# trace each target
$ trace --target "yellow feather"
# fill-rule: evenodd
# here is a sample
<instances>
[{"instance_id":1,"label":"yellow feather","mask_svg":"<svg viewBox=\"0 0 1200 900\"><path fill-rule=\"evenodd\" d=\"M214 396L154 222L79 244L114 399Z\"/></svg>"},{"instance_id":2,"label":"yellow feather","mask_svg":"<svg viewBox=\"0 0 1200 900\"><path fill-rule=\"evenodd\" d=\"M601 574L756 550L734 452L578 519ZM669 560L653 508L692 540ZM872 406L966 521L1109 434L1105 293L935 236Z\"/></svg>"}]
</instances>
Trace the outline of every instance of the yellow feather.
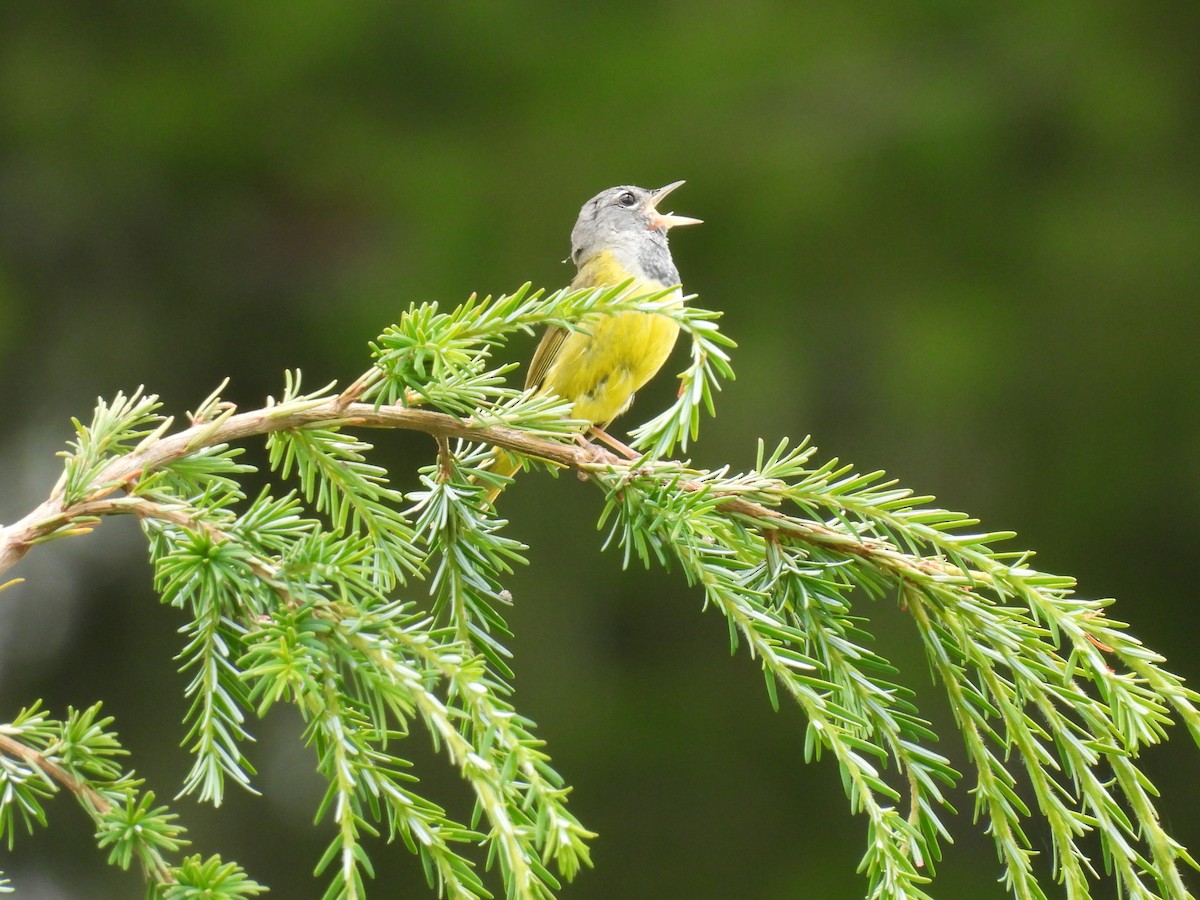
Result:
<instances>
[{"instance_id":1,"label":"yellow feather","mask_svg":"<svg viewBox=\"0 0 1200 900\"><path fill-rule=\"evenodd\" d=\"M551 392L572 403L572 417L590 423L598 431L631 406L635 393L657 373L670 355L680 331L675 321L660 314L628 312L609 316L597 315L581 323L587 333L556 326L547 327L527 370L526 388L540 393ZM656 211L656 204L684 182L678 181L653 192L627 185L605 190L584 204L572 233L572 257L580 266L571 288L614 286L631 281L636 292L655 293L674 287L673 301L683 304L682 292L677 286L678 276L665 241L667 228L697 223L701 220ZM501 476L512 476L521 466L520 455L495 448L489 472ZM490 487L485 500L493 502L502 487Z\"/></svg>"},{"instance_id":2,"label":"yellow feather","mask_svg":"<svg viewBox=\"0 0 1200 900\"><path fill-rule=\"evenodd\" d=\"M574 402L573 417L603 426L628 408L636 392L655 375L670 355L679 333L678 324L665 316L636 312L598 317L588 325L588 333L572 332L563 339L540 381L542 388ZM604 251L587 261L571 285L577 288L619 284L633 277L611 252ZM635 279L635 285L650 292L670 287L648 279Z\"/></svg>"}]
</instances>

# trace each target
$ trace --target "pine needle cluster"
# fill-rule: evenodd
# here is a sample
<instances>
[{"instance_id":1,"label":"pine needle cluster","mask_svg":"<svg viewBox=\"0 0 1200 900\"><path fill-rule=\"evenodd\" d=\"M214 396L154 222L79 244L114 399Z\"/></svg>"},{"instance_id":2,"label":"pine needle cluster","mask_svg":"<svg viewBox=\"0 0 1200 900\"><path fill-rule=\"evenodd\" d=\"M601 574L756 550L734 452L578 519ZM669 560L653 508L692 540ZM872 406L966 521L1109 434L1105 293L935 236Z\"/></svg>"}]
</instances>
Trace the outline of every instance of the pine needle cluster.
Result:
<instances>
[{"instance_id":1,"label":"pine needle cluster","mask_svg":"<svg viewBox=\"0 0 1200 900\"><path fill-rule=\"evenodd\" d=\"M623 560L677 570L728 623L730 645L761 665L770 702L798 705L807 723L804 758L831 758L867 835L860 868L869 898L928 898L949 832L949 795L965 781L998 856L997 874L1016 898L1087 897L1103 882L1134 898L1189 898L1179 867L1196 863L1160 822L1153 787L1136 763L1142 748L1163 741L1177 718L1200 743L1197 695L1106 611L1111 601L1078 598L1071 579L1034 570L1030 554L1001 548L1013 535L978 531L970 516L941 509L877 473L861 474L835 460L819 463L808 443L762 446L750 472L706 471L670 457L697 437L700 418L732 371L717 314L623 287L542 294L526 287L509 296L471 300L452 310L416 304L371 344L372 368L345 389L302 390L299 373L288 373L281 398L244 413L213 392L180 429L141 391L101 402L64 452L64 473L44 504L0 531L0 573L41 543L87 533L109 515L135 515L147 537L157 591L184 619L178 663L188 675L181 738L194 760L181 792L220 805L229 786L254 791L252 722L278 703L294 704L326 792L314 815L330 839L316 866L329 898L365 898L375 856L396 840L419 858L438 897L549 898L588 864L592 833L568 808L569 787L513 698L506 579L526 550L484 498L502 479L488 470L493 446L516 453L531 466L570 467L605 491L602 527ZM96 823L98 845L116 866L141 868L151 897L245 898L265 891L234 863L178 855L187 842L182 824L123 764L124 752L98 705L54 721L35 703L0 730L0 833L11 847L17 832L46 825L45 800L67 789ZM516 391L492 355L513 335L553 324L584 330L598 317L634 309L675 317L692 348L676 403L633 433L641 458L630 462L576 442L582 428L559 398ZM955 770L900 671L875 649L866 600L902 605L953 712L967 772ZM470 821L457 821L424 793L403 748L422 731L460 776L476 801ZM370 428L405 428L433 436L437 449L414 491L399 491L361 433ZM265 436L273 484L250 497L241 444ZM1028 828L1035 819L1048 825L1052 864L1037 863Z\"/></svg>"}]
</instances>

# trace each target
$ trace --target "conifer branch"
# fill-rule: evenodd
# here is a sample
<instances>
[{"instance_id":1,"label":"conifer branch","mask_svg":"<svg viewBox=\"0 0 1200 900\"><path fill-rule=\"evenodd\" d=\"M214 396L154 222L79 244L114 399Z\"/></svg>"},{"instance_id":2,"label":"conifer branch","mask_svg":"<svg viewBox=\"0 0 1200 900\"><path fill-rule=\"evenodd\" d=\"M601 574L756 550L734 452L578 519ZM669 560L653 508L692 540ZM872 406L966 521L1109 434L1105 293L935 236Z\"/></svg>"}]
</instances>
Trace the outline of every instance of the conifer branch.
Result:
<instances>
[{"instance_id":1,"label":"conifer branch","mask_svg":"<svg viewBox=\"0 0 1200 900\"><path fill-rule=\"evenodd\" d=\"M135 515L147 535L161 598L188 615L180 665L191 673L185 740L195 759L183 791L220 804L226 779L252 791L248 720L281 701L296 704L328 789L317 815L334 829L319 869L331 871L328 898L362 898L373 871L367 844L376 837L400 838L421 859L431 888L456 899L490 896L464 846L481 843L511 898L546 898L587 864L592 833L567 809L568 788L513 702L504 582L525 551L484 498L505 479L489 469L495 447L531 465L572 470L606 492L607 543L630 561L678 568L728 624L731 651L744 645L762 668L771 704L790 697L807 720L804 759L833 758L851 807L866 822L867 846L860 865L872 899L926 900L948 831L949 791L963 782L897 668L876 648L862 604L893 598L906 610L953 712L979 816L995 844L1002 878L1015 898L1044 898L1047 875L1079 899L1106 877L1126 896L1189 898L1181 867L1197 864L1161 822L1154 790L1135 762L1141 749L1163 741L1177 718L1200 744L1200 698L1107 612L1111 601L1075 598L1073 579L1034 570L1030 553L995 549L1011 533L974 531L977 521L836 460L814 466L815 447L783 441L747 472L705 471L666 456L695 437L700 417L731 370L714 314L624 287L472 299L454 310L414 305L372 345L376 364L345 389L301 393L299 373L289 373L281 400L241 413L215 390L179 430L141 393L100 402L90 424L78 423L59 482L42 505L0 531L0 574L42 542L86 533L109 515ZM512 334L547 324L586 330L596 317L635 310L674 317L693 344L676 403L634 432L644 457L632 461L575 440L583 428L560 398L510 389L490 354ZM202 884L215 897L251 897L260 887L217 858L166 862L182 842L172 816L110 765L114 744L90 714L53 727L35 712L0 730L0 773L15 788L0 806L0 832L42 820L41 801L54 783L86 798L116 865L138 859L152 883ZM416 724L421 726L475 796L476 818L467 828L414 788L407 762L392 749ZM400 493L354 431L401 429L430 435L437 451L415 491ZM283 495L243 493L239 442L266 436L271 470L298 485ZM68 765L46 750L56 732L97 733L86 765ZM1047 822L1053 853L1042 872L1026 830L1035 815ZM430 594L428 606L391 596L421 583ZM1090 860L1082 839L1095 834L1104 861Z\"/></svg>"}]
</instances>

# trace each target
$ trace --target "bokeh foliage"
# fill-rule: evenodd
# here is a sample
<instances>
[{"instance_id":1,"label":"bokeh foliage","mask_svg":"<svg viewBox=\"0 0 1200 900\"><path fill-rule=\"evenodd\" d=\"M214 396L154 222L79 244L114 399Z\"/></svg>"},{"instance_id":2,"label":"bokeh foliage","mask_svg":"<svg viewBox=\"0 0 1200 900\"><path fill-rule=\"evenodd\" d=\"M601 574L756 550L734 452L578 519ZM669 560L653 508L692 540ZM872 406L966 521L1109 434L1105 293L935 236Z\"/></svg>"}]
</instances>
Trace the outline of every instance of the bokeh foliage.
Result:
<instances>
[{"instance_id":1,"label":"bokeh foliage","mask_svg":"<svg viewBox=\"0 0 1200 900\"><path fill-rule=\"evenodd\" d=\"M256 405L294 365L315 381L357 373L363 344L412 301L566 282L567 234L579 203L607 184L688 179L676 207L707 222L674 242L685 283L727 314L722 328L738 340L737 373L694 455L704 464L750 465L753 437L813 434L826 451L892 473L1040 549L1044 567L1079 575L1083 593L1118 596L1117 614L1188 675L1195 533L1200 525L1200 376L1193 345L1200 321L1200 80L1194 60L1200 10L1155 4L1105 8L1051 4L646 4L401 7L392 4L64 2L0 8L0 370L8 414L1 438L0 520L20 515L51 483L67 418L142 382L185 408L231 375L230 397ZM601 501L573 482L534 475L508 493L505 512L532 549L533 565L513 580L519 698L576 788L576 810L601 833L596 864L565 896L636 896L668 880L688 896L855 895L856 823L812 812L839 808L840 789L820 767L800 767L802 723L773 715L744 659L713 664L720 626L694 614L699 597L668 576L623 575L590 531ZM42 694L52 709L89 706L100 690L153 784L175 784L188 765L159 718L179 701L176 622L156 606L131 533L116 526L23 571L32 585L5 594L0 620L5 709ZM325 840L308 827L307 801L292 809L232 800L196 841L237 858L284 896L305 896L308 871L288 872ZM1184 841L1200 845L1190 812L1200 799L1185 741L1148 762ZM305 792L308 758L288 755L298 723L279 716L260 736L260 770ZM951 847L941 878L981 897L996 869L988 840ZM61 884L105 884L102 863L77 857L55 832L38 844L41 870ZM428 442L386 441L398 472L430 460ZM631 420L665 407L675 384L666 377L640 397ZM920 665L899 617L889 658Z\"/></svg>"}]
</instances>

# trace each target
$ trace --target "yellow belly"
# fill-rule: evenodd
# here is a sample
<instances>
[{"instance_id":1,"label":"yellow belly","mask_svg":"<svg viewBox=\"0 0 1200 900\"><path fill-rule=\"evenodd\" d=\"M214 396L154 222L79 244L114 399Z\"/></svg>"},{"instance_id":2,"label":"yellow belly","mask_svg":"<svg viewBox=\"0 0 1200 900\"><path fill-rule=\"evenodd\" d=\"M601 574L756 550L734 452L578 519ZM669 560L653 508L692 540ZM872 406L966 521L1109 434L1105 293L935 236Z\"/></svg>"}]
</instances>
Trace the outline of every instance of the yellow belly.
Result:
<instances>
[{"instance_id":1,"label":"yellow belly","mask_svg":"<svg viewBox=\"0 0 1200 900\"><path fill-rule=\"evenodd\" d=\"M636 311L598 318L589 328L590 334L575 332L568 335L542 383L545 388L574 402L573 416L603 426L628 408L636 392L652 378L667 360L678 336L679 326L668 317Z\"/></svg>"}]
</instances>

